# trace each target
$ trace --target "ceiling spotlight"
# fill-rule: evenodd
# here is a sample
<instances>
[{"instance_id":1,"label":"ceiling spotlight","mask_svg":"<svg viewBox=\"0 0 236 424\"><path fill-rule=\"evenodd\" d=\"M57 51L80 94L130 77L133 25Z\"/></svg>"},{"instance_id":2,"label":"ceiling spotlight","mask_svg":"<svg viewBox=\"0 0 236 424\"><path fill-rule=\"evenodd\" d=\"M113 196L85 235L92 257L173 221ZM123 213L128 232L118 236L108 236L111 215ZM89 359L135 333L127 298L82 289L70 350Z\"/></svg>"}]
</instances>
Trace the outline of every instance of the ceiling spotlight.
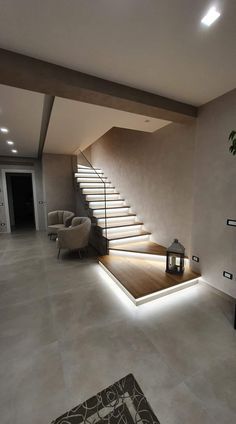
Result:
<instances>
[{"instance_id":1,"label":"ceiling spotlight","mask_svg":"<svg viewBox=\"0 0 236 424\"><path fill-rule=\"evenodd\" d=\"M19 152L15 149L10 150L13 152L11 153L15 153L15 154Z\"/></svg>"},{"instance_id":2,"label":"ceiling spotlight","mask_svg":"<svg viewBox=\"0 0 236 424\"><path fill-rule=\"evenodd\" d=\"M147 119L143 122L148 123L151 121L148 119Z\"/></svg>"},{"instance_id":3,"label":"ceiling spotlight","mask_svg":"<svg viewBox=\"0 0 236 424\"><path fill-rule=\"evenodd\" d=\"M219 18L220 14L220 12L216 10L216 8L215 7L211 7L208 11L206 15L202 18L201 22L205 25L209 27L210 26Z\"/></svg>"},{"instance_id":4,"label":"ceiling spotlight","mask_svg":"<svg viewBox=\"0 0 236 424\"><path fill-rule=\"evenodd\" d=\"M7 133L10 131L5 127L1 127L0 130L2 133Z\"/></svg>"},{"instance_id":5,"label":"ceiling spotlight","mask_svg":"<svg viewBox=\"0 0 236 424\"><path fill-rule=\"evenodd\" d=\"M5 142L9 145L13 145L15 143L13 141L9 140L8 140Z\"/></svg>"}]
</instances>

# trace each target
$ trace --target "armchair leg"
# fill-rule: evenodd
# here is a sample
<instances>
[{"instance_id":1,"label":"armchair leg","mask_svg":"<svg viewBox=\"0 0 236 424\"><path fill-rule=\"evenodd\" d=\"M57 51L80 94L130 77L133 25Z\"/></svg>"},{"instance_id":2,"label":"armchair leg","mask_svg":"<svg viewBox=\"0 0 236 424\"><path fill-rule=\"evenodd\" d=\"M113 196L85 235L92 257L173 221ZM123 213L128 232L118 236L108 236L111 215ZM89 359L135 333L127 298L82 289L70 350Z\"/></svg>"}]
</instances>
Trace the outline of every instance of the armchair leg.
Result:
<instances>
[{"instance_id":1,"label":"armchair leg","mask_svg":"<svg viewBox=\"0 0 236 424\"><path fill-rule=\"evenodd\" d=\"M58 252L57 259L59 259L60 255L60 251L61 249L59 247Z\"/></svg>"}]
</instances>

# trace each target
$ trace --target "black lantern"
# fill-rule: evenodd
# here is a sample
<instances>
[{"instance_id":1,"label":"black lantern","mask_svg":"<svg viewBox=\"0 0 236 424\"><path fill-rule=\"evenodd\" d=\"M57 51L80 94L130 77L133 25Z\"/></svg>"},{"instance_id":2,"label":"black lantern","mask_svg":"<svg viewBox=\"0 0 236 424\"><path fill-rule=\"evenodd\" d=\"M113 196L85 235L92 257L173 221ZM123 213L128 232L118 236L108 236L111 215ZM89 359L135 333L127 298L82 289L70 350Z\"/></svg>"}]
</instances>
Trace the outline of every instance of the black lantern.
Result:
<instances>
[{"instance_id":1,"label":"black lantern","mask_svg":"<svg viewBox=\"0 0 236 424\"><path fill-rule=\"evenodd\" d=\"M166 264L166 272L174 274L182 274L184 271L184 264L185 250L184 246L180 243L179 243L178 239L174 239L174 241L171 246L167 249Z\"/></svg>"}]
</instances>

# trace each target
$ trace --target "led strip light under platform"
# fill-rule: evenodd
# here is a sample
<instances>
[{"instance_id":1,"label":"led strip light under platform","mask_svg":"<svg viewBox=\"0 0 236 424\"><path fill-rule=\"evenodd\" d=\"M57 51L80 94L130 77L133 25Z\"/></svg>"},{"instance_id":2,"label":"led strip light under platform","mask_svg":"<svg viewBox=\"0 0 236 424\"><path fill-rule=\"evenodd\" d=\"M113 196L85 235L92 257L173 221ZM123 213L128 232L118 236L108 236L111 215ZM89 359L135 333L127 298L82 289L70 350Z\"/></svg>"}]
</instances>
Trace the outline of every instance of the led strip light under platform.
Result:
<instances>
[{"instance_id":1,"label":"led strip light under platform","mask_svg":"<svg viewBox=\"0 0 236 424\"><path fill-rule=\"evenodd\" d=\"M197 283L200 275L190 270L189 261L186 261L184 275L176 275L165 273L165 261L150 260L146 260L110 254L105 256L99 257L99 263L112 279L136 306L146 303L180 290L184 289Z\"/></svg>"}]
</instances>

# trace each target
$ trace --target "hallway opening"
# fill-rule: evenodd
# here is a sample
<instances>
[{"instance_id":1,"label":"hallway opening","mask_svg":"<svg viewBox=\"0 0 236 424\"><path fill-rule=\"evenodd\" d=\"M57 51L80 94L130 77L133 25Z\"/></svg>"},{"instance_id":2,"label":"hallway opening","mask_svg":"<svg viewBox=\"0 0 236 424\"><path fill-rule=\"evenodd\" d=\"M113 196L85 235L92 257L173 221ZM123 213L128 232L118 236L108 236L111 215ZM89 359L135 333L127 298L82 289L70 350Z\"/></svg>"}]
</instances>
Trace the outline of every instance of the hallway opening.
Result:
<instances>
[{"instance_id":1,"label":"hallway opening","mask_svg":"<svg viewBox=\"0 0 236 424\"><path fill-rule=\"evenodd\" d=\"M11 231L25 229L35 229L34 199L33 195L32 174L30 173L14 173L10 172L6 174L6 178L8 199L9 215Z\"/></svg>"}]
</instances>

